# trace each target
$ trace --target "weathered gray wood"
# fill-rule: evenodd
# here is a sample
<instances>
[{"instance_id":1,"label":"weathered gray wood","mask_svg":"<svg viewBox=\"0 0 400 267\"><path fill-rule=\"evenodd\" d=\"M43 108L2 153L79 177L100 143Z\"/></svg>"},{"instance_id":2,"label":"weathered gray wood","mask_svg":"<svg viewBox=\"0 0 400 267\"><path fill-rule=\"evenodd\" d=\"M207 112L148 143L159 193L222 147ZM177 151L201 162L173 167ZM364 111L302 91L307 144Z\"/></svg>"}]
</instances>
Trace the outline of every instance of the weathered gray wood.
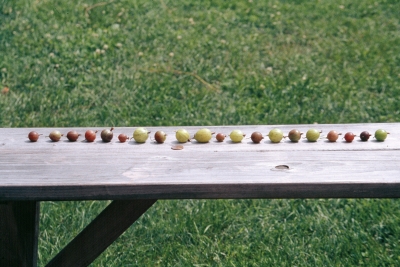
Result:
<instances>
[{"instance_id":1,"label":"weathered gray wood","mask_svg":"<svg viewBox=\"0 0 400 267\"><path fill-rule=\"evenodd\" d=\"M4 202L0 203L0 266L6 266L37 267L37 255L39 216L39 202L33 201L16 201L14 202Z\"/></svg>"},{"instance_id":2,"label":"weathered gray wood","mask_svg":"<svg viewBox=\"0 0 400 267\"><path fill-rule=\"evenodd\" d=\"M155 200L143 200L123 201L114 201L108 206L75 238L58 254L45 266L50 267L84 267L89 265L94 260L110 245L149 208L157 201Z\"/></svg>"},{"instance_id":3,"label":"weathered gray wood","mask_svg":"<svg viewBox=\"0 0 400 267\"><path fill-rule=\"evenodd\" d=\"M192 134L202 127L148 127L150 131L163 130L168 134L166 143L160 145L150 141L144 144L138 144L133 141L120 144L116 137L121 132L131 134L135 128L116 128L114 140L110 143L103 143L99 139L92 143L81 141L73 143L66 141L54 143L41 137L37 143L31 143L26 140L30 129L0 129L0 200L74 200L84 199L209 198L339 197L400 197L400 123L384 124L291 125L233 126L208 127L213 131L228 134L234 129L240 129L249 135L256 130L266 134L273 128L278 127L286 133L295 127L305 133L309 128L322 129L324 136L331 128L343 133L351 131L358 135L361 131L366 130L373 134L376 129L383 128L391 133L385 142L378 142L372 138L367 142L361 142L357 136L352 144L340 140L334 144L322 139L313 144L303 140L298 143L284 141L276 145L264 140L261 144L253 144L249 138L238 144L231 143L228 136L225 142L219 143L214 140L204 145L195 142L184 144L184 150L171 150L171 146L176 144L174 131L180 128L185 128ZM290 170L278 170L274 167L281 164L288 165ZM46 136L53 129L35 129ZM79 133L84 133L85 128L75 128ZM66 134L71 129L57 129Z\"/></svg>"}]
</instances>

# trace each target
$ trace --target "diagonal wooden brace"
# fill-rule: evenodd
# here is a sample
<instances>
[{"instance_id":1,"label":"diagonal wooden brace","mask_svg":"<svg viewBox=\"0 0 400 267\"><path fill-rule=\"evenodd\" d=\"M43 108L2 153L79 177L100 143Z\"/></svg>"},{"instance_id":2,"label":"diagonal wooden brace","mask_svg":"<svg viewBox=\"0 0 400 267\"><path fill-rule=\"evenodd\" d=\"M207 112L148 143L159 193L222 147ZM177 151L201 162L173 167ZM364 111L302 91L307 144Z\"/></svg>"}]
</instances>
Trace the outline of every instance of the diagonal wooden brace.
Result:
<instances>
[{"instance_id":1,"label":"diagonal wooden brace","mask_svg":"<svg viewBox=\"0 0 400 267\"><path fill-rule=\"evenodd\" d=\"M74 267L81 267L88 266L129 227L144 213L157 201L155 200L141 199L139 200L115 200L108 206L79 234L57 255L45 266L48 267L65 267L69 266Z\"/></svg>"}]
</instances>

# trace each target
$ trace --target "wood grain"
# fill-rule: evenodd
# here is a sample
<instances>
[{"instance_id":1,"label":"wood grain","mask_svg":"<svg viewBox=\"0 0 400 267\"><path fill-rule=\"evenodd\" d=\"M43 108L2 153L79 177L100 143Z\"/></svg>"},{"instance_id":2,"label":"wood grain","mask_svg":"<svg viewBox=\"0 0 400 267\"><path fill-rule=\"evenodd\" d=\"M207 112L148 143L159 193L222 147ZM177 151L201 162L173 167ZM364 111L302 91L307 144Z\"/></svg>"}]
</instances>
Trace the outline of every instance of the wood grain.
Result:
<instances>
[{"instance_id":1,"label":"wood grain","mask_svg":"<svg viewBox=\"0 0 400 267\"><path fill-rule=\"evenodd\" d=\"M325 135L332 129L343 133L351 131L358 135L362 131L367 130L372 134L381 127L391 133L385 142L378 142L372 138L367 142L361 142L357 136L352 144L340 140L333 144L324 139L312 143L302 140L297 144L286 140L276 145L266 140L259 144L253 144L249 138L238 144L229 141L229 136L223 144L213 140L206 144L200 144L195 141L184 144L184 150L172 150L171 146L176 145L174 131L180 128L186 128L192 135L202 127L148 127L150 131L164 130L167 134L166 144L158 144L149 140L146 144L138 144L133 141L121 144L116 137L119 133L133 134L135 127L116 128L114 140L108 144L97 140L92 144L82 140L74 143L65 140L55 143L51 142L42 137L35 144L26 140L30 129L0 129L0 200L63 200L98 199L149 199L198 198L238 198L351 197L400 197L400 123L383 124L284 125L230 126L207 127L213 131L228 134L234 129L240 129L249 135L256 130L266 134L273 128L280 128L286 133L295 127L305 133L309 128L321 129ZM64 134L73 129L81 133L85 133L86 128L56 128ZM46 135L53 129L44 128L35 130ZM276 165L289 165L289 170L275 169Z\"/></svg>"},{"instance_id":2,"label":"wood grain","mask_svg":"<svg viewBox=\"0 0 400 267\"><path fill-rule=\"evenodd\" d=\"M33 201L16 201L14 202L0 203L0 266L10 266L33 267L37 267L37 256L39 212L39 202Z\"/></svg>"},{"instance_id":3,"label":"wood grain","mask_svg":"<svg viewBox=\"0 0 400 267\"><path fill-rule=\"evenodd\" d=\"M114 201L108 206L76 237L58 254L45 266L47 267L84 267L89 265L94 260L110 245L149 208L157 201L155 200L136 200L132 201Z\"/></svg>"}]
</instances>

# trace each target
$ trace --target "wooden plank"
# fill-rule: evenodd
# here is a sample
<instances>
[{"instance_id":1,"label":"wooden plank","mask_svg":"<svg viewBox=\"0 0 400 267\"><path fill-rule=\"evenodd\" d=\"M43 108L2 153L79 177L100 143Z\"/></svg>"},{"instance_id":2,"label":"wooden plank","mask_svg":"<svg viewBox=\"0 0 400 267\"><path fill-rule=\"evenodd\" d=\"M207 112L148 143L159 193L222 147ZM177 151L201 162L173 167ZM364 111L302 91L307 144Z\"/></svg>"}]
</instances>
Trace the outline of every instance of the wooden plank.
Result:
<instances>
[{"instance_id":1,"label":"wooden plank","mask_svg":"<svg viewBox=\"0 0 400 267\"><path fill-rule=\"evenodd\" d=\"M260 152L256 151L243 153L217 152L196 152L195 156L189 151L171 151L169 155L158 155L153 153L145 156L140 155L131 157L119 158L118 153L109 152L107 157L100 160L96 158L91 162L90 156L67 154L72 159L67 159L59 163L48 164L45 159L37 159L37 165L21 163L17 163L24 155L13 154L8 156L9 159L15 159L15 163L2 166L1 174L1 190L6 189L11 186L31 187L38 186L74 186L81 187L98 185L105 186L121 185L166 184L267 183L324 183L347 182L351 183L364 182L389 182L394 183L399 182L398 170L400 154L387 151L376 151L372 152L358 151L347 152L343 151L312 151L304 152L300 151L284 152ZM286 171L276 170L275 165L287 165L291 168ZM49 157L57 157L56 153L48 153ZM88 175L87 179L83 175Z\"/></svg>"},{"instance_id":2,"label":"wooden plank","mask_svg":"<svg viewBox=\"0 0 400 267\"><path fill-rule=\"evenodd\" d=\"M274 145L268 141L259 144L254 144L248 139L239 144L233 144L228 141L221 143L213 141L204 145L196 142L184 144L184 150L171 150L171 146L176 143L173 131L182 127L155 127L148 130L164 130L169 136L166 143L161 145L150 142L140 145L132 141L125 143L114 141L107 143L99 141L94 143L61 141L57 143L49 142L42 138L36 143L26 142L27 133L32 129L0 129L0 201L17 199L42 200L116 199L177 198L192 198L319 197L324 196L369 197L378 196L399 197L398 188L400 181L400 124L355 124L333 125L233 126L208 127L214 131L228 133L233 129L239 128L248 133L259 131L266 133L276 126L287 132L294 127L304 131L312 127L322 129L326 134L331 128L343 132L352 131L358 134L363 130L373 131L381 127L392 133L385 142L374 141L346 143L342 141L330 143L322 139L315 143L304 141L293 143L286 141ZM115 128L115 134L133 132L134 128ZM289 170L275 170L276 165L289 165ZM192 133L202 127L185 127ZM42 129L45 134L53 129ZM84 128L77 128L78 131L84 132ZM59 129L66 133L68 129ZM356 189L363 186L363 190Z\"/></svg>"},{"instance_id":3,"label":"wooden plank","mask_svg":"<svg viewBox=\"0 0 400 267\"><path fill-rule=\"evenodd\" d=\"M32 198L59 200L90 200L94 199L101 200L108 200L110 195L115 199L149 199L156 197L160 197L160 199L222 199L277 198L400 198L400 187L399 183L339 183L326 184L306 183L295 183L287 184L283 183L245 184L240 184L201 184L159 185L146 185L138 186L124 185L108 187L93 186L93 188L84 188L78 189L74 186L40 188L31 190L14 188L10 189L10 198L22 198L17 192L21 192L22 196L28 196ZM44 197L38 192L45 192L47 197ZM58 192L57 196L54 192Z\"/></svg>"},{"instance_id":4,"label":"wooden plank","mask_svg":"<svg viewBox=\"0 0 400 267\"><path fill-rule=\"evenodd\" d=\"M17 202L0 203L0 266L9 266L36 267L37 265L38 234L39 228L39 202L33 201L15 201Z\"/></svg>"},{"instance_id":5,"label":"wooden plank","mask_svg":"<svg viewBox=\"0 0 400 267\"><path fill-rule=\"evenodd\" d=\"M246 189L252 185L268 188L275 184L281 188L280 192L276 191L266 191L263 197L274 197L275 193L282 197L295 197L296 195L288 194L283 196L282 191L286 187L288 192L299 190L297 185L302 184L310 188L302 187L308 193L307 197L313 197L312 192L317 190L328 191L336 184L346 185L369 184L382 184L382 190L390 189L399 184L399 170L400 154L393 154L389 151L377 151L369 153L362 151L344 152L318 151L304 152L244 153L231 153L223 152L211 153L197 152L198 157L192 157L180 151L173 151L169 157L165 157L153 155L149 157L117 160L118 156L107 158L103 165L99 162L92 164L91 168L82 163L55 165L45 165L35 170L22 164L18 167L18 171L26 170L30 175L23 177L19 177L18 183L12 179L2 182L9 185L0 187L0 199L39 199L43 200L80 199L153 198L182 198L188 196L187 192L192 192L192 197L211 198L219 197L215 190L220 190L220 196L225 198L256 197L260 195ZM359 192L351 196L350 191L347 197L371 197L370 194ZM275 170L276 165L288 165L290 170ZM232 190L231 195L226 190ZM89 176L86 180L83 175Z\"/></svg>"},{"instance_id":6,"label":"wooden plank","mask_svg":"<svg viewBox=\"0 0 400 267\"><path fill-rule=\"evenodd\" d=\"M82 267L87 266L92 262L111 244L149 208L157 201L155 200L133 200L129 201L114 201L108 206L74 239L57 255L45 266L49 267Z\"/></svg>"}]
</instances>

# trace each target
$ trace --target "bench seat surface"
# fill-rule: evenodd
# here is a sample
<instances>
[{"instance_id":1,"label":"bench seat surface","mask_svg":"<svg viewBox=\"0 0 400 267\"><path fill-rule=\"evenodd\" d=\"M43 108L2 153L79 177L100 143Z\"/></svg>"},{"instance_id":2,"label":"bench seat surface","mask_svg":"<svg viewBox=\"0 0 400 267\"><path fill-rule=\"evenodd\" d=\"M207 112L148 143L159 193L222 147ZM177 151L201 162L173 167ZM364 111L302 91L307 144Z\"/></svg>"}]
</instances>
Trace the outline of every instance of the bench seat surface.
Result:
<instances>
[{"instance_id":1,"label":"bench seat surface","mask_svg":"<svg viewBox=\"0 0 400 267\"><path fill-rule=\"evenodd\" d=\"M221 132L227 135L234 129L240 129L249 137L253 131L259 131L265 135L273 128L279 128L286 134L292 129L297 129L305 133L310 128L322 129L321 139L313 144L304 139L294 144L287 139L277 144L271 143L267 137L259 144L253 144L250 138L246 138L240 143L231 143L229 136L221 144L213 138L209 143L201 144L195 141L184 144L183 150L174 150L170 148L177 144L174 131L184 127L192 136L201 126L183 127L147 127L152 138L155 131L162 130L168 134L165 144L158 144L151 140L143 144L139 144L132 140L121 144L117 137L121 132L131 136L136 127L118 127L114 129L114 139L109 143L101 142L100 131L105 127L93 127L89 129L100 130L94 143L87 143L82 136L77 142L70 142L64 137L58 142L51 142L46 136L53 130L59 130L65 135L70 130L74 129L83 135L87 128L0 128L0 201L13 200L74 200L97 199L138 199L219 198L277 198L358 197L400 197L400 123L381 123L376 124L257 125L251 126L212 126L206 127L215 132ZM370 141L364 142L357 136L352 143L346 143L341 137L333 144L323 137L332 129L344 134L350 131L357 135L366 129L372 134L379 128L386 129L390 133L384 142L378 142L371 136ZM43 134L34 144L28 140L27 136L31 129ZM277 169L277 165L286 165L290 169Z\"/></svg>"}]
</instances>

